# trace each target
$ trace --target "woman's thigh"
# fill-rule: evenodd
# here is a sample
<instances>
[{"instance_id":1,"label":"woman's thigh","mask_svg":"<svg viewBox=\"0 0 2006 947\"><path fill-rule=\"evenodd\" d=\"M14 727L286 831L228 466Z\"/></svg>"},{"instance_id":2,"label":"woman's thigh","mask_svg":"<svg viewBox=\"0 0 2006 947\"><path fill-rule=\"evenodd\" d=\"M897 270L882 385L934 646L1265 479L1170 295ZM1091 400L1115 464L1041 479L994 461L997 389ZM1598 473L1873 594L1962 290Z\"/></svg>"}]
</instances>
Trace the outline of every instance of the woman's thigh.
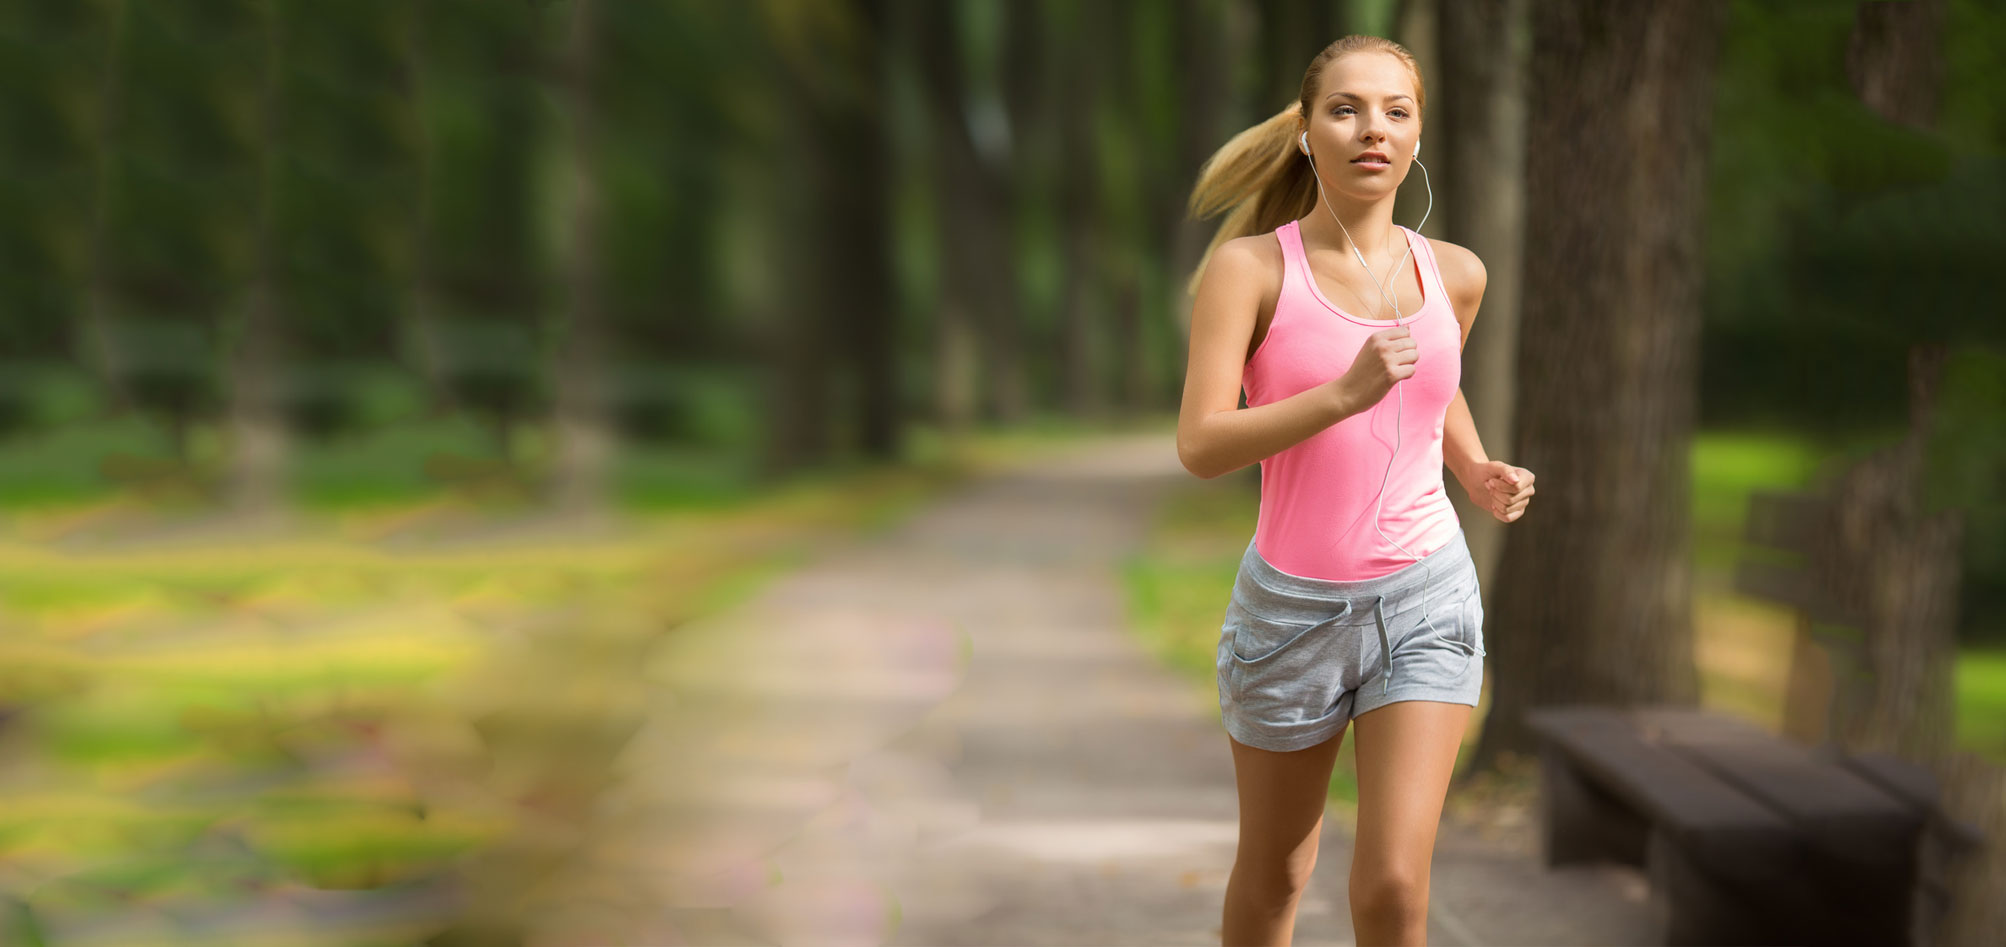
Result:
<instances>
[{"instance_id":1,"label":"woman's thigh","mask_svg":"<svg viewBox=\"0 0 2006 947\"><path fill-rule=\"evenodd\" d=\"M1466 704L1425 700L1401 700L1361 714L1353 719L1359 794L1353 873L1425 884L1447 790L1473 709Z\"/></svg>"},{"instance_id":2,"label":"woman's thigh","mask_svg":"<svg viewBox=\"0 0 2006 947\"><path fill-rule=\"evenodd\" d=\"M1322 743L1300 750L1280 752L1257 748L1228 737L1232 747L1239 801L1239 848L1237 860L1245 867L1307 871L1313 864L1334 761L1345 735L1343 730Z\"/></svg>"}]
</instances>

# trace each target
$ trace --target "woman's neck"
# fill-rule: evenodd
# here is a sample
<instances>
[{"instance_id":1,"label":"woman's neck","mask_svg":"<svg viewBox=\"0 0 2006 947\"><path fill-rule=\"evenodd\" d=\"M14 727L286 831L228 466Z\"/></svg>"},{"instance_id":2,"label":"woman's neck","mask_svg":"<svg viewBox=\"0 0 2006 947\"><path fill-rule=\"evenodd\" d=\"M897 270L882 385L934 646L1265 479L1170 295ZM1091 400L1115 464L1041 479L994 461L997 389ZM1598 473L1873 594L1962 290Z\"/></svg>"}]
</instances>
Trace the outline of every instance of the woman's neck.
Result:
<instances>
[{"instance_id":1,"label":"woman's neck","mask_svg":"<svg viewBox=\"0 0 2006 947\"><path fill-rule=\"evenodd\" d=\"M1404 240L1397 236L1392 220L1392 194L1385 199L1369 203L1332 199L1327 207L1321 197L1309 215L1301 220L1300 231L1314 244L1339 248L1348 256L1354 241L1369 261L1390 252L1396 256L1405 251Z\"/></svg>"}]
</instances>

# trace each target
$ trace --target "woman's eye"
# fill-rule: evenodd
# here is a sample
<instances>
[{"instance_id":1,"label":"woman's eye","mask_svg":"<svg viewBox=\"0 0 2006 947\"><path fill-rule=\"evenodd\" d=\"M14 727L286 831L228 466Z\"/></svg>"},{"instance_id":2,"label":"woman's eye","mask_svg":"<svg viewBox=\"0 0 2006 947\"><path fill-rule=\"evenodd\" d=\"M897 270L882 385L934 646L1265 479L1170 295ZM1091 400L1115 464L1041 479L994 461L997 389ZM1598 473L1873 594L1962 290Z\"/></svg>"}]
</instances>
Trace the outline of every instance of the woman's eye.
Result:
<instances>
[{"instance_id":1,"label":"woman's eye","mask_svg":"<svg viewBox=\"0 0 2006 947\"><path fill-rule=\"evenodd\" d=\"M1405 119L1409 113L1404 109L1396 109L1389 113ZM1343 110L1348 110L1353 107L1345 105L1333 108L1332 115L1341 115Z\"/></svg>"}]
</instances>

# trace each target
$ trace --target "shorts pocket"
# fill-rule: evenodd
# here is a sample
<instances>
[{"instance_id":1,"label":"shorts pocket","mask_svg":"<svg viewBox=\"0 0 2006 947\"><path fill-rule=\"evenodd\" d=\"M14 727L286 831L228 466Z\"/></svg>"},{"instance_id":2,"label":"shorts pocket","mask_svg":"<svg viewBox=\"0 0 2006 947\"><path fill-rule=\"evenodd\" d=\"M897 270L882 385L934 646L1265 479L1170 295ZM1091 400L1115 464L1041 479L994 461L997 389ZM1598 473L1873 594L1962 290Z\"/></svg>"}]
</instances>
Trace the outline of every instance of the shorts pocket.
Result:
<instances>
[{"instance_id":1,"label":"shorts pocket","mask_svg":"<svg viewBox=\"0 0 2006 947\"><path fill-rule=\"evenodd\" d=\"M1286 618L1274 617L1257 612L1237 600L1229 604L1227 616L1231 632L1231 656L1236 662L1249 664L1263 662L1284 651L1313 629L1345 617L1351 611L1349 602L1336 603L1337 613L1320 616Z\"/></svg>"},{"instance_id":2,"label":"shorts pocket","mask_svg":"<svg viewBox=\"0 0 2006 947\"><path fill-rule=\"evenodd\" d=\"M1328 646L1326 634L1353 612L1349 601L1322 601L1322 613L1286 620L1256 612L1237 598L1227 606L1223 680L1232 699L1267 706L1287 702L1307 668L1314 667ZM1304 641L1314 634L1318 640Z\"/></svg>"},{"instance_id":3,"label":"shorts pocket","mask_svg":"<svg viewBox=\"0 0 2006 947\"><path fill-rule=\"evenodd\" d=\"M1484 611L1480 588L1474 588L1463 602L1459 633L1461 637L1458 644L1473 657L1485 656L1483 629Z\"/></svg>"}]
</instances>

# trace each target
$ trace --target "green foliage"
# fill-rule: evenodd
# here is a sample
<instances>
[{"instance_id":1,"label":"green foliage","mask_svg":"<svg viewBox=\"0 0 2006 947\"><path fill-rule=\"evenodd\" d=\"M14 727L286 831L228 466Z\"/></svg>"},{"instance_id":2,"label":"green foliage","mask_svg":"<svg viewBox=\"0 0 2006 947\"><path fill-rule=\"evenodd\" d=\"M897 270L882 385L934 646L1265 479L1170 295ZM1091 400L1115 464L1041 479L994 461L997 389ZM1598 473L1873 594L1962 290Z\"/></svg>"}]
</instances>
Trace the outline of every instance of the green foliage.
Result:
<instances>
[{"instance_id":1,"label":"green foliage","mask_svg":"<svg viewBox=\"0 0 2006 947\"><path fill-rule=\"evenodd\" d=\"M1983 3L1952 2L1944 33L1947 55L1939 120L1929 131L1883 119L1863 105L1847 83L1842 56L1854 18L1853 5L1743 2L1733 4L1718 74L1708 179L1707 288L1700 417L1707 426L1787 425L1834 437L1902 421L1906 415L1906 349L1924 340L1999 344L1997 322L1988 318L1989 260L2000 243L2001 173L2006 137L1987 108L2006 69L2006 19Z\"/></svg>"}]
</instances>

